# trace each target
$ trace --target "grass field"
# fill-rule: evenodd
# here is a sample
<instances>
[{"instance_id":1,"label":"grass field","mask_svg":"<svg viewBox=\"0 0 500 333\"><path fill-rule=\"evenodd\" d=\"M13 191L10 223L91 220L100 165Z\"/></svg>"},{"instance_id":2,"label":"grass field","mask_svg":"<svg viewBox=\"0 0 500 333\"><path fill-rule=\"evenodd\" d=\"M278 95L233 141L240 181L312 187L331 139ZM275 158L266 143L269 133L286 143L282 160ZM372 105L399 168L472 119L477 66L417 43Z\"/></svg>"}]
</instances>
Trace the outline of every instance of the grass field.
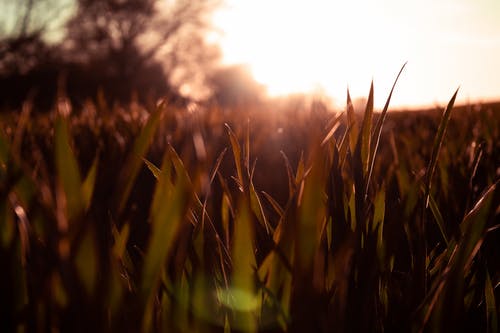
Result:
<instances>
[{"instance_id":1,"label":"grass field","mask_svg":"<svg viewBox=\"0 0 500 333\"><path fill-rule=\"evenodd\" d=\"M27 103L22 110L0 113L0 311L2 331L125 332L223 332L437 331L469 331L498 332L500 289L500 104L454 107L454 95L447 108L415 112L373 112L373 95L371 91L364 114L355 113L349 98L344 112L334 113L319 107L300 107L279 112L269 109L245 109L226 111L216 107L192 112L166 104L146 108L136 105L121 108L108 106L103 98L75 111L63 98L51 114L40 114Z\"/></svg>"}]
</instances>

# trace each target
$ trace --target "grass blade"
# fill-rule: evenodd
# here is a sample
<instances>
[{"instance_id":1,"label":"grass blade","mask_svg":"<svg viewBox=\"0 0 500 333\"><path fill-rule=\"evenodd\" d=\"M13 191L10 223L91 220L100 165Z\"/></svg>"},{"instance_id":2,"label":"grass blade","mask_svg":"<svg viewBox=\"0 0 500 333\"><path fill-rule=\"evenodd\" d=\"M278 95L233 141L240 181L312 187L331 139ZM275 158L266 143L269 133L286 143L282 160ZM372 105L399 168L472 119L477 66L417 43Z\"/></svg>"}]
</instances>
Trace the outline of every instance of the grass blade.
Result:
<instances>
[{"instance_id":1,"label":"grass blade","mask_svg":"<svg viewBox=\"0 0 500 333\"><path fill-rule=\"evenodd\" d=\"M377 250L381 252L384 246L383 241L383 234L385 214L386 204L385 199L386 201L386 193L384 188L378 192L376 196L375 195L374 210L372 229L372 232L376 231L378 232L377 239Z\"/></svg>"},{"instance_id":2,"label":"grass blade","mask_svg":"<svg viewBox=\"0 0 500 333\"><path fill-rule=\"evenodd\" d=\"M254 281L254 273L256 265L254 253L254 231L252 225L251 214L244 200L240 205L235 223L234 238L232 253L233 270L232 277L231 289L227 291L225 304L233 310L234 317L234 321L231 326L235 328L242 329L246 331L252 331L256 330L255 314L258 311L259 301L256 293Z\"/></svg>"},{"instance_id":3,"label":"grass blade","mask_svg":"<svg viewBox=\"0 0 500 333\"><path fill-rule=\"evenodd\" d=\"M237 138L233 131L231 130L230 126L226 123L225 125L229 136L233 154L239 184L242 188L241 189L243 190L244 181L243 176L243 169L241 163L241 148Z\"/></svg>"},{"instance_id":4,"label":"grass blade","mask_svg":"<svg viewBox=\"0 0 500 333\"><path fill-rule=\"evenodd\" d=\"M471 263L472 257L475 253L474 248L475 250L482 239L486 231L488 215L491 213L489 209L493 201L494 194L500 182L499 180L489 187L476 203L470 212L466 215L461 223L460 228L463 238L461 243L464 261L467 257L467 263Z\"/></svg>"},{"instance_id":5,"label":"grass blade","mask_svg":"<svg viewBox=\"0 0 500 333\"><path fill-rule=\"evenodd\" d=\"M147 167L151 172L155 179L159 179L161 175L161 171L158 167L148 160L144 158L142 158Z\"/></svg>"},{"instance_id":6,"label":"grass blade","mask_svg":"<svg viewBox=\"0 0 500 333\"><path fill-rule=\"evenodd\" d=\"M479 251L484 240L488 220L492 218L493 211L490 208L492 204L496 189L500 181L490 186L477 202L474 207L466 216L463 220L460 226L461 236L460 240L453 246L454 242L450 242L448 249L450 259L443 273L441 274L428 295L430 299L423 323L426 323L428 319L432 317L434 323L442 326L435 328L443 330L444 324L453 320L463 312L460 305L463 301L466 291L466 283L465 276L470 272L469 267Z\"/></svg>"},{"instance_id":7,"label":"grass blade","mask_svg":"<svg viewBox=\"0 0 500 333\"><path fill-rule=\"evenodd\" d=\"M249 193L250 205L253 213L254 213L257 218L259 222L266 230L267 234L271 234L272 229L268 222L267 218L264 211L261 201L257 193L253 184L250 180L249 185Z\"/></svg>"},{"instance_id":8,"label":"grass blade","mask_svg":"<svg viewBox=\"0 0 500 333\"><path fill-rule=\"evenodd\" d=\"M296 186L293 171L289 160L284 151L280 151L280 153L284 161L287 173L288 185L289 193L289 197L292 197L296 189Z\"/></svg>"},{"instance_id":9,"label":"grass blade","mask_svg":"<svg viewBox=\"0 0 500 333\"><path fill-rule=\"evenodd\" d=\"M429 202L431 210L432 213L434 217L445 242L448 247L449 243L449 239L447 235L446 229L444 224L444 220L441 213L439 208L432 195L430 193L429 196Z\"/></svg>"},{"instance_id":10,"label":"grass blade","mask_svg":"<svg viewBox=\"0 0 500 333\"><path fill-rule=\"evenodd\" d=\"M85 209L88 209L90 205L94 191L97 174L97 170L99 162L98 156L96 156L88 173L82 184L82 191L83 201Z\"/></svg>"},{"instance_id":11,"label":"grass blade","mask_svg":"<svg viewBox=\"0 0 500 333\"><path fill-rule=\"evenodd\" d=\"M363 121L362 123L361 136L358 140L358 144L361 143L361 158L363 170L363 174L366 176L368 172L368 169L370 154L371 130L373 114L374 102L374 91L373 80L371 83L369 95L365 110Z\"/></svg>"},{"instance_id":12,"label":"grass blade","mask_svg":"<svg viewBox=\"0 0 500 333\"><path fill-rule=\"evenodd\" d=\"M429 203L429 196L431 188L432 178L436 167L439 154L441 149L448 124L451 117L451 113L458 93L458 89L457 89L444 111L438 130L434 143L433 147L430 161L426 171L425 200L425 207L428 207Z\"/></svg>"},{"instance_id":13,"label":"grass blade","mask_svg":"<svg viewBox=\"0 0 500 333\"><path fill-rule=\"evenodd\" d=\"M77 251L75 258L75 265L86 292L89 295L93 295L98 281L98 259L99 259L95 235L92 228L87 229Z\"/></svg>"},{"instance_id":14,"label":"grass blade","mask_svg":"<svg viewBox=\"0 0 500 333\"><path fill-rule=\"evenodd\" d=\"M5 137L2 129L0 129L0 171L5 172L7 168L7 165L9 157L9 149L10 151L9 145L6 138ZM4 127L3 126L3 125L0 120L0 126Z\"/></svg>"},{"instance_id":15,"label":"grass blade","mask_svg":"<svg viewBox=\"0 0 500 333\"><path fill-rule=\"evenodd\" d=\"M373 133L372 141L372 145L370 157L368 175L366 184L365 189L365 199L368 194L368 188L370 183L373 172L374 164L378 149L383 125L385 121L387 114L388 109L392 96L394 89L401 74L407 63L405 63L400 70L394 82L381 114L378 120Z\"/></svg>"},{"instance_id":16,"label":"grass blade","mask_svg":"<svg viewBox=\"0 0 500 333\"><path fill-rule=\"evenodd\" d=\"M343 114L341 113L335 117L330 126L330 130L329 131L321 143L322 146L326 144L333 136L340 125L340 121L341 117Z\"/></svg>"},{"instance_id":17,"label":"grass blade","mask_svg":"<svg viewBox=\"0 0 500 333\"><path fill-rule=\"evenodd\" d=\"M278 215L279 215L280 219L284 216L284 211L282 207L280 205L272 196L267 193L263 191L262 192L262 193L264 196L269 202Z\"/></svg>"},{"instance_id":18,"label":"grass blade","mask_svg":"<svg viewBox=\"0 0 500 333\"><path fill-rule=\"evenodd\" d=\"M494 290L492 286L490 275L486 269L485 295L486 304L487 326L487 332L492 333L498 333L498 316Z\"/></svg>"},{"instance_id":19,"label":"grass blade","mask_svg":"<svg viewBox=\"0 0 500 333\"><path fill-rule=\"evenodd\" d=\"M347 101L346 106L347 120L349 131L349 144L351 152L352 153L354 153L357 143L359 131L358 123L356 117L352 101L350 95L349 90L347 90Z\"/></svg>"},{"instance_id":20,"label":"grass blade","mask_svg":"<svg viewBox=\"0 0 500 333\"><path fill-rule=\"evenodd\" d=\"M122 189L117 193L120 193L118 203L118 212L121 213L124 209L137 176L142 164L141 158L145 156L160 122L161 116L163 112L163 106L161 104L155 112L151 114L146 124L135 141L132 151L128 157L121 175L121 185Z\"/></svg>"},{"instance_id":21,"label":"grass blade","mask_svg":"<svg viewBox=\"0 0 500 333\"><path fill-rule=\"evenodd\" d=\"M156 189L153 200L151 213L152 219L152 238L150 239L146 255L144 259L144 265L141 290L143 300L150 299L159 281L161 271L173 244L174 239L180 227L184 213L187 209L188 195L188 187L184 177L179 177L177 182L173 184L170 178L172 174L168 171L172 162L170 153L166 151L162 165L162 169L167 171L162 172L156 186Z\"/></svg>"},{"instance_id":22,"label":"grass blade","mask_svg":"<svg viewBox=\"0 0 500 333\"><path fill-rule=\"evenodd\" d=\"M72 220L81 213L84 207L83 202L82 187L81 178L77 162L70 144L69 132L68 125L65 119L58 117L56 121L55 130L55 152L56 168L60 183L64 193L66 204L65 212L67 220Z\"/></svg>"}]
</instances>

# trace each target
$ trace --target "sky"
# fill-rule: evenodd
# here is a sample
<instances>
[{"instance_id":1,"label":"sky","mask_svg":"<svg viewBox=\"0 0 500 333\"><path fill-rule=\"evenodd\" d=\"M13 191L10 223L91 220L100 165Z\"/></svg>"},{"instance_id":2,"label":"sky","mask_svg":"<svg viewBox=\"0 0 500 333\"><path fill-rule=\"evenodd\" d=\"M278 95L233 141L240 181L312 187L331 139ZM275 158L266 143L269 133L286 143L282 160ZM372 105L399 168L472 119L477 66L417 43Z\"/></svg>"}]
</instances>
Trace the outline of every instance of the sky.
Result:
<instances>
[{"instance_id":1,"label":"sky","mask_svg":"<svg viewBox=\"0 0 500 333\"><path fill-rule=\"evenodd\" d=\"M407 61L406 67L397 84L391 105L405 107L433 106L446 104L459 86L458 100L462 102L483 102L500 99L500 0L351 0L347 1L307 0L226 0L225 5L214 14L214 25L221 31L215 38L222 48L224 64L244 64L249 68L258 82L266 86L270 96L277 96L301 92L326 93L339 105L345 103L347 87L354 98L367 96L372 79L375 87L375 105L380 108L384 103L400 68Z\"/></svg>"}]
</instances>

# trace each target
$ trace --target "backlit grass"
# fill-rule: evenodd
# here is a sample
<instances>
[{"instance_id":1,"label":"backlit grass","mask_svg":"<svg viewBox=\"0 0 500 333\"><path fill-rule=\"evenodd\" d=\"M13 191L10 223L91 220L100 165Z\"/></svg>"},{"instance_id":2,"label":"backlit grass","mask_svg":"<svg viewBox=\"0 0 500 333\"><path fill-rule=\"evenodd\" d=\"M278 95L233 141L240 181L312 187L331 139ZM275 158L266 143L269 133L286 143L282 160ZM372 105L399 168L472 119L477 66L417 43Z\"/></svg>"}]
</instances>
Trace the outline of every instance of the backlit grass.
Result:
<instances>
[{"instance_id":1,"label":"backlit grass","mask_svg":"<svg viewBox=\"0 0 500 333\"><path fill-rule=\"evenodd\" d=\"M382 113L373 112L373 85L363 115L355 114L348 94L346 110L340 113L306 111L282 113L236 110L229 115L216 108L191 113L164 103L149 111L134 104L127 109L109 109L103 101L75 111L62 101L52 114L37 114L28 103L19 113L3 113L0 140L0 255L3 272L0 279L2 325L9 331L227 331L446 331L467 330L498 332L500 265L499 229L500 109L496 104L475 109L454 108L455 93L445 109L415 113L388 113L390 94Z\"/></svg>"}]
</instances>

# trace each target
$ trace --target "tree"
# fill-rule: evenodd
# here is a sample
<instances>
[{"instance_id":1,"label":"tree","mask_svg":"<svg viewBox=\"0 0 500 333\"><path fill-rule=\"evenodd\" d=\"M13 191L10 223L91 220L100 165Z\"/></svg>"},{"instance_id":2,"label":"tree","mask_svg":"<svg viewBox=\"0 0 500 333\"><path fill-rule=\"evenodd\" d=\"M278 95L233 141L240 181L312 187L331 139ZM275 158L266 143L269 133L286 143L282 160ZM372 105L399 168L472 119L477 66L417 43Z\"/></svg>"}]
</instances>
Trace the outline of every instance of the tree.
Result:
<instances>
[{"instance_id":1,"label":"tree","mask_svg":"<svg viewBox=\"0 0 500 333\"><path fill-rule=\"evenodd\" d=\"M132 95L137 96L141 102L154 101L159 97L167 95L174 99L185 102L181 95L197 98L205 85L205 74L219 56L218 49L206 44L204 34L210 26L209 16L220 0L21 0L17 2L9 0L0 0L0 8L14 15L6 15L11 19L0 23L0 100L3 105L17 106L29 96L36 96L35 104L42 103L45 109L50 108L61 88L76 104L83 103L86 99L95 97L101 88L108 100L125 103L129 101ZM61 12L69 7L74 14L68 19L59 19ZM54 35L62 36L58 40Z\"/></svg>"},{"instance_id":2,"label":"tree","mask_svg":"<svg viewBox=\"0 0 500 333\"><path fill-rule=\"evenodd\" d=\"M100 71L103 81L112 82L111 86L117 90L116 95L128 94L126 90L141 90L147 88L143 73L156 74L156 78L148 77L154 81L158 81L158 76L165 76L172 93L186 91L186 84L198 75L185 75L201 64L205 67L219 56L217 50L208 47L204 41L203 34L209 26L209 15L216 7L219 1L209 0L178 0L174 1L158 0L79 0L76 14L67 24L67 37L62 46L69 61L95 65ZM161 70L157 67L161 63ZM155 71L150 70L154 67Z\"/></svg>"},{"instance_id":3,"label":"tree","mask_svg":"<svg viewBox=\"0 0 500 333\"><path fill-rule=\"evenodd\" d=\"M61 28L62 20L56 19L67 9L69 5L68 1L54 0L21 0L17 1L5 0L0 0L0 10L3 12L4 20L0 21L0 75L4 76L18 73L24 73L35 67L40 63L46 60L49 56L51 48L45 39L47 34Z\"/></svg>"}]
</instances>

